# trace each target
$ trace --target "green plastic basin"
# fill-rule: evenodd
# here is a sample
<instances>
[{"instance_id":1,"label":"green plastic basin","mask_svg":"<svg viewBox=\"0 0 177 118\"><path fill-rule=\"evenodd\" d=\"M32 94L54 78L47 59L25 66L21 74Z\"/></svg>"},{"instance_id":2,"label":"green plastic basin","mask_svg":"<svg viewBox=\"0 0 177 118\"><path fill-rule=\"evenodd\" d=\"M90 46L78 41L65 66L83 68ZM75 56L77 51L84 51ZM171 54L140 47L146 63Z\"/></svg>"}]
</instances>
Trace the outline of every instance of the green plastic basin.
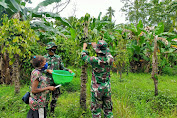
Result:
<instances>
[{"instance_id":1,"label":"green plastic basin","mask_svg":"<svg viewBox=\"0 0 177 118\"><path fill-rule=\"evenodd\" d=\"M72 81L73 77L75 74L76 73L72 73L72 75L70 72L62 70L53 70L52 75L53 79L55 84L64 84Z\"/></svg>"}]
</instances>

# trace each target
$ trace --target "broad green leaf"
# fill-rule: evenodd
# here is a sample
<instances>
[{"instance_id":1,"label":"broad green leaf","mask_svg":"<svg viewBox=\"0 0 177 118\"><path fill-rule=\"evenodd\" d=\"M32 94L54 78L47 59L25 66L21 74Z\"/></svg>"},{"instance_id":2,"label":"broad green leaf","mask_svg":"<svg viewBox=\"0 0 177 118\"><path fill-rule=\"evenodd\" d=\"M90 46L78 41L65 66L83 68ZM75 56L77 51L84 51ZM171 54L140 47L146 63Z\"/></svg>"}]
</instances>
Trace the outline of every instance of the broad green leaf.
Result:
<instances>
[{"instance_id":1,"label":"broad green leaf","mask_svg":"<svg viewBox=\"0 0 177 118\"><path fill-rule=\"evenodd\" d=\"M147 61L151 60L147 57L148 56L142 55L143 56L143 60L144 59Z\"/></svg>"},{"instance_id":2,"label":"broad green leaf","mask_svg":"<svg viewBox=\"0 0 177 118\"><path fill-rule=\"evenodd\" d=\"M96 30L94 27L93 32L97 35L98 32L97 29Z\"/></svg>"},{"instance_id":3,"label":"broad green leaf","mask_svg":"<svg viewBox=\"0 0 177 118\"><path fill-rule=\"evenodd\" d=\"M140 34L142 30L140 29L143 29L143 24L141 20L140 20L137 26L138 35L139 34Z\"/></svg>"},{"instance_id":4,"label":"broad green leaf","mask_svg":"<svg viewBox=\"0 0 177 118\"><path fill-rule=\"evenodd\" d=\"M136 61L139 61L138 58L134 57L132 58Z\"/></svg>"},{"instance_id":5,"label":"broad green leaf","mask_svg":"<svg viewBox=\"0 0 177 118\"><path fill-rule=\"evenodd\" d=\"M102 13L103 12L100 12L98 18L98 20L100 20Z\"/></svg>"},{"instance_id":6,"label":"broad green leaf","mask_svg":"<svg viewBox=\"0 0 177 118\"><path fill-rule=\"evenodd\" d=\"M32 11L32 17L44 18L41 16L45 15L46 17L50 17L58 20L62 22L62 24L71 28L72 26L64 19L57 14L50 12L39 12L41 13Z\"/></svg>"},{"instance_id":7,"label":"broad green leaf","mask_svg":"<svg viewBox=\"0 0 177 118\"><path fill-rule=\"evenodd\" d=\"M22 10L20 4L19 4L14 0L10 0L13 5L17 10L22 12Z\"/></svg>"},{"instance_id":8,"label":"broad green leaf","mask_svg":"<svg viewBox=\"0 0 177 118\"><path fill-rule=\"evenodd\" d=\"M6 0L0 0L0 5L7 9L8 8L9 8L6 2L4 1Z\"/></svg>"},{"instance_id":9,"label":"broad green leaf","mask_svg":"<svg viewBox=\"0 0 177 118\"><path fill-rule=\"evenodd\" d=\"M11 65L15 62L12 60L11 60L9 61L9 65Z\"/></svg>"},{"instance_id":10,"label":"broad green leaf","mask_svg":"<svg viewBox=\"0 0 177 118\"><path fill-rule=\"evenodd\" d=\"M163 22L160 22L155 30L155 35L158 35L164 32L164 26Z\"/></svg>"},{"instance_id":11,"label":"broad green leaf","mask_svg":"<svg viewBox=\"0 0 177 118\"><path fill-rule=\"evenodd\" d=\"M171 53L175 51L177 49L173 49L171 48L167 51L165 52L167 53Z\"/></svg>"},{"instance_id":12,"label":"broad green leaf","mask_svg":"<svg viewBox=\"0 0 177 118\"><path fill-rule=\"evenodd\" d=\"M93 21L91 25L91 27L92 31L95 27L96 23L95 24L96 20L97 19L93 18Z\"/></svg>"},{"instance_id":13,"label":"broad green leaf","mask_svg":"<svg viewBox=\"0 0 177 118\"><path fill-rule=\"evenodd\" d=\"M45 0L43 1L37 5L37 7L33 10L37 11L39 11L37 10L41 7L44 7L49 5L55 2L60 2L62 0Z\"/></svg>"},{"instance_id":14,"label":"broad green leaf","mask_svg":"<svg viewBox=\"0 0 177 118\"><path fill-rule=\"evenodd\" d=\"M162 54L163 52L164 54L165 50L164 48L160 48Z\"/></svg>"},{"instance_id":15,"label":"broad green leaf","mask_svg":"<svg viewBox=\"0 0 177 118\"><path fill-rule=\"evenodd\" d=\"M31 25L32 28L35 29L41 29L48 32L54 32L52 33L57 34L64 37L66 39L68 38L62 33L52 26L46 26L44 22L33 22Z\"/></svg>"},{"instance_id":16,"label":"broad green leaf","mask_svg":"<svg viewBox=\"0 0 177 118\"><path fill-rule=\"evenodd\" d=\"M70 28L71 35L72 39L75 39L76 37L76 31L72 28Z\"/></svg>"},{"instance_id":17,"label":"broad green leaf","mask_svg":"<svg viewBox=\"0 0 177 118\"><path fill-rule=\"evenodd\" d=\"M176 35L175 33L167 32L163 32L157 36L160 36L158 37L163 36L169 36L167 37L171 36L169 37L173 36L177 36Z\"/></svg>"},{"instance_id":18,"label":"broad green leaf","mask_svg":"<svg viewBox=\"0 0 177 118\"><path fill-rule=\"evenodd\" d=\"M18 37L16 37L13 39L13 43L18 42Z\"/></svg>"},{"instance_id":19,"label":"broad green leaf","mask_svg":"<svg viewBox=\"0 0 177 118\"><path fill-rule=\"evenodd\" d=\"M90 17L90 14L86 13L85 18L84 16L84 21L88 21Z\"/></svg>"},{"instance_id":20,"label":"broad green leaf","mask_svg":"<svg viewBox=\"0 0 177 118\"><path fill-rule=\"evenodd\" d=\"M25 2L21 2L21 5L24 6L27 4Z\"/></svg>"},{"instance_id":21,"label":"broad green leaf","mask_svg":"<svg viewBox=\"0 0 177 118\"><path fill-rule=\"evenodd\" d=\"M137 29L134 25L134 24L131 23L131 29L130 29L133 33L137 35Z\"/></svg>"}]
</instances>

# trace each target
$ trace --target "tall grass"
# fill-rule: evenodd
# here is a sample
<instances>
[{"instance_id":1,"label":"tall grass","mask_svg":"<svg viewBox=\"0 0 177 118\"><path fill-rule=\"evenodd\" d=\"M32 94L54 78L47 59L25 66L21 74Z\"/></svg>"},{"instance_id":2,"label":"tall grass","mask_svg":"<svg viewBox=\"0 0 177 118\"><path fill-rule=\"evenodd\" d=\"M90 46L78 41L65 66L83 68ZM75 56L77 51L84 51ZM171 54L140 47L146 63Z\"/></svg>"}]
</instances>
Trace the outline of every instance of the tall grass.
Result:
<instances>
[{"instance_id":1,"label":"tall grass","mask_svg":"<svg viewBox=\"0 0 177 118\"><path fill-rule=\"evenodd\" d=\"M141 74L129 73L128 75L124 74L121 81L120 80L116 73L111 73L111 86L113 106L113 113L115 118L173 118L177 117L177 108L176 110L177 102L177 76L159 76L159 84L158 82L159 95L155 97L154 94L154 85L153 81L150 77L150 74ZM87 94L87 110L83 111L80 107L79 101L80 97L80 76L81 70L77 69L71 68L75 73L77 75L73 79L71 83L62 86L61 89L62 94L58 97L57 106L54 114L56 118L91 118L90 105L90 92L91 76L91 72L90 68L88 71ZM29 109L29 106L22 102L21 98L29 89L29 85L23 85L21 88L20 94L16 95L14 93L14 86L9 85L9 86L4 85L0 85L0 118L25 118ZM50 118L51 116L47 116Z\"/></svg>"}]
</instances>

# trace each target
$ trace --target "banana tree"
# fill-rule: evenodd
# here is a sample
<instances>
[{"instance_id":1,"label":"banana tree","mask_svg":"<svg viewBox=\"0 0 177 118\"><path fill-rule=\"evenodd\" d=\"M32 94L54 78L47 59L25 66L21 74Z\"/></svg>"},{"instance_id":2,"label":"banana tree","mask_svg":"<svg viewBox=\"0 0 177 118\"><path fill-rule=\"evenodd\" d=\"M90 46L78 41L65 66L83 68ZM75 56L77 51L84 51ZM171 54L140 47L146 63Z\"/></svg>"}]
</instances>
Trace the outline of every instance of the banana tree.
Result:
<instances>
[{"instance_id":1,"label":"banana tree","mask_svg":"<svg viewBox=\"0 0 177 118\"><path fill-rule=\"evenodd\" d=\"M48 20L46 19L48 19L52 20L51 19L55 21L60 21L63 27L64 28L62 29L66 29L64 27L68 27L71 28L71 25L63 18L58 15L58 14L50 12L39 12L39 8L48 6L49 5L50 5L55 2L56 3L61 2L61 0L49 0L51 1L46 0L38 4L36 8L32 9L29 9L30 17L28 17L32 20L31 25L32 29L36 30L38 35L40 38L42 43L46 43L50 41L51 40L55 40L57 35L59 35L65 38L66 39L68 38L61 32L59 27L62 27L60 26L55 26L55 23L51 22Z\"/></svg>"},{"instance_id":2,"label":"banana tree","mask_svg":"<svg viewBox=\"0 0 177 118\"><path fill-rule=\"evenodd\" d=\"M80 97L80 105L83 110L86 110L87 106L86 108L86 85L88 76L87 75L87 65L88 64L84 63L83 64L81 67L81 78L80 76L81 80L81 84ZM84 36L84 40L88 40L88 31L90 23L90 15L88 14L86 14L84 18L83 29Z\"/></svg>"},{"instance_id":3,"label":"banana tree","mask_svg":"<svg viewBox=\"0 0 177 118\"><path fill-rule=\"evenodd\" d=\"M23 20L26 20L27 18L27 12L28 10L25 6L27 2L30 3L31 3L31 0L24 0L26 1L20 0L0 0L0 17L2 18L4 14L8 15L9 18L12 18L16 16L16 15L21 16L19 17ZM2 20L0 20L0 23L2 23Z\"/></svg>"},{"instance_id":4,"label":"banana tree","mask_svg":"<svg viewBox=\"0 0 177 118\"><path fill-rule=\"evenodd\" d=\"M82 49L83 43L93 42L97 42L99 40L103 39L104 35L104 31L107 31L104 29L104 25L108 22L103 21L102 22L100 18L101 16L101 12L98 17L99 18L91 18L89 14L86 14L85 17L80 17L82 18L78 19L71 17L68 20L68 21L72 26L72 28L68 29L67 27L66 29L70 30L71 40L72 38L73 42L76 46L73 51L76 52L75 62L76 61L80 61L81 63L80 54L80 53ZM81 87L80 102L81 108L86 109L86 90L87 72L87 64L83 63L80 64L82 70L81 77ZM95 51L88 45L89 50L88 50L90 54L94 55L95 53Z\"/></svg>"},{"instance_id":5,"label":"banana tree","mask_svg":"<svg viewBox=\"0 0 177 118\"><path fill-rule=\"evenodd\" d=\"M154 49L152 59L152 71L151 76L154 82L155 90L155 96L159 95L158 94L158 74L160 70L159 67L166 66L168 64L169 64L168 58L173 52L174 54L175 48L174 50L171 46L171 40L176 37L177 37L177 35L172 33L164 32L164 25L163 23L159 23L158 25L152 33L154 37ZM159 56L160 58L160 59L158 58ZM160 60L161 59L163 60Z\"/></svg>"},{"instance_id":6,"label":"banana tree","mask_svg":"<svg viewBox=\"0 0 177 118\"><path fill-rule=\"evenodd\" d=\"M123 31L122 34L125 40L128 40L127 46L127 50L131 52L133 55L130 63L132 68L131 72L132 71L135 72L139 70L139 71L143 71L145 66L146 66L147 62L149 62L150 59L149 58L151 50L152 41L151 37L153 36L149 35L148 34L146 30L145 30L141 21L139 21L138 25L135 27L132 23L130 28Z\"/></svg>"}]
</instances>

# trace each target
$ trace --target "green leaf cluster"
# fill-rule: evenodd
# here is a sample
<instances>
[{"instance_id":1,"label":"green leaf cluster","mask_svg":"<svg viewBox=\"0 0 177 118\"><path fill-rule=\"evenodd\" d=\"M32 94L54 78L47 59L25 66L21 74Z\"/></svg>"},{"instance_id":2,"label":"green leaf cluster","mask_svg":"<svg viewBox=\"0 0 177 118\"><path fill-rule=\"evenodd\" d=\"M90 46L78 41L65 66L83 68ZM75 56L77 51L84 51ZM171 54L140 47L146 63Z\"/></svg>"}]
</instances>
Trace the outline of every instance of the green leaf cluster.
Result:
<instances>
[{"instance_id":1,"label":"green leaf cluster","mask_svg":"<svg viewBox=\"0 0 177 118\"><path fill-rule=\"evenodd\" d=\"M4 25L0 26L0 37L1 51L2 55L4 53L8 53L9 55L10 61L10 65L13 64L14 60L14 56L15 54L19 55L21 59L26 58L31 58L31 53L32 55L31 49L31 45L37 41L35 40L39 40L39 38L35 35L34 31L30 28L30 24L29 21L20 21L17 19L11 19L9 20L7 16L4 16L3 20L3 24Z\"/></svg>"}]
</instances>

